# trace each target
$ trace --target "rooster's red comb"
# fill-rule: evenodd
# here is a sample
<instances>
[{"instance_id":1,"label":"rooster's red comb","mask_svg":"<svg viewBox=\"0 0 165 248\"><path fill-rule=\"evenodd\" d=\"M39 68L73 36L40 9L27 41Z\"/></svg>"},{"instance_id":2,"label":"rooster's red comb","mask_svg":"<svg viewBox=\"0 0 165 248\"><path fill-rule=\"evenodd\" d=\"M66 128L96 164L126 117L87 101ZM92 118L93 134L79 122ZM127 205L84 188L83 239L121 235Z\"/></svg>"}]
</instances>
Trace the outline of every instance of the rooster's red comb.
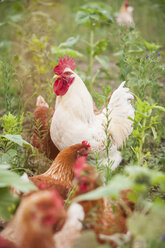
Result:
<instances>
[{"instance_id":1,"label":"rooster's red comb","mask_svg":"<svg viewBox=\"0 0 165 248\"><path fill-rule=\"evenodd\" d=\"M75 62L73 58L69 59L69 54L66 59L65 55L62 60L62 58L60 58L58 65L54 67L54 73L57 75L61 75L65 69L66 68L68 67L69 68L72 70L74 70L76 66Z\"/></svg>"},{"instance_id":2,"label":"rooster's red comb","mask_svg":"<svg viewBox=\"0 0 165 248\"><path fill-rule=\"evenodd\" d=\"M91 147L88 141L82 141L82 144L87 146L89 149Z\"/></svg>"}]
</instances>

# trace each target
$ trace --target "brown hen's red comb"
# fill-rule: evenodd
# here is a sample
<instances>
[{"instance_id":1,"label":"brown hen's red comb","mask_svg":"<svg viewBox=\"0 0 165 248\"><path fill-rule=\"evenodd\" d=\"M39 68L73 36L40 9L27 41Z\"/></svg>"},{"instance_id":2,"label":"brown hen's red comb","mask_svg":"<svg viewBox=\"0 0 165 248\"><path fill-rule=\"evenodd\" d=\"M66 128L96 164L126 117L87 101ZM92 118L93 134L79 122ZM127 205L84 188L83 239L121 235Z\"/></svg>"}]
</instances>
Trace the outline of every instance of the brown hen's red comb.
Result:
<instances>
[{"instance_id":1,"label":"brown hen's red comb","mask_svg":"<svg viewBox=\"0 0 165 248\"><path fill-rule=\"evenodd\" d=\"M75 177L79 177L80 176L83 169L86 164L86 157L82 156L84 157L78 157L74 166L73 169Z\"/></svg>"},{"instance_id":2,"label":"brown hen's red comb","mask_svg":"<svg viewBox=\"0 0 165 248\"><path fill-rule=\"evenodd\" d=\"M47 185L42 181L41 181L38 183L37 184L38 189L42 190L47 189Z\"/></svg>"},{"instance_id":3,"label":"brown hen's red comb","mask_svg":"<svg viewBox=\"0 0 165 248\"><path fill-rule=\"evenodd\" d=\"M91 147L88 141L82 141L82 144L87 146L89 149Z\"/></svg>"},{"instance_id":4,"label":"brown hen's red comb","mask_svg":"<svg viewBox=\"0 0 165 248\"><path fill-rule=\"evenodd\" d=\"M73 58L69 59L69 54L66 59L65 55L62 60L62 58L60 58L58 65L54 67L54 73L57 75L61 75L65 69L66 68L68 67L69 68L72 70L74 70L76 66L75 62Z\"/></svg>"}]
</instances>

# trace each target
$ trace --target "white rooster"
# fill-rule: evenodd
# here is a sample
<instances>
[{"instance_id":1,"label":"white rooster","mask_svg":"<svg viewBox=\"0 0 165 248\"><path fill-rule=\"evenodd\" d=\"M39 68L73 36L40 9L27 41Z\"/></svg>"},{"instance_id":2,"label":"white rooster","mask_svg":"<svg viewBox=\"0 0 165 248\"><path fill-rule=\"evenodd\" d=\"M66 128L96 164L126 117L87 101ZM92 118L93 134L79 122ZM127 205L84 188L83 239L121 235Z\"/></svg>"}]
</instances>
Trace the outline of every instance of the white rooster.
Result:
<instances>
[{"instance_id":1,"label":"white rooster","mask_svg":"<svg viewBox=\"0 0 165 248\"><path fill-rule=\"evenodd\" d=\"M94 152L105 151L107 139L105 132L105 128L107 121L105 107L99 115L95 115L93 108L93 100L87 88L79 76L74 71L75 67L75 63L73 59L65 58L59 60L59 64L54 69L56 79L53 87L54 91L57 96L56 100L55 109L51 124L50 131L51 138L53 142L59 150L63 150L65 148L74 144L80 143L84 140L87 140L91 146L91 148ZM131 104L131 100L134 96L130 93L129 89L124 87L125 82L123 82L118 89L114 91L108 105L108 113L110 121L108 129L111 139L110 157L113 162L111 169L115 169L121 161L121 157L120 152L116 150L123 145L132 131L132 121L128 117L134 118L134 109Z\"/></svg>"}]
</instances>

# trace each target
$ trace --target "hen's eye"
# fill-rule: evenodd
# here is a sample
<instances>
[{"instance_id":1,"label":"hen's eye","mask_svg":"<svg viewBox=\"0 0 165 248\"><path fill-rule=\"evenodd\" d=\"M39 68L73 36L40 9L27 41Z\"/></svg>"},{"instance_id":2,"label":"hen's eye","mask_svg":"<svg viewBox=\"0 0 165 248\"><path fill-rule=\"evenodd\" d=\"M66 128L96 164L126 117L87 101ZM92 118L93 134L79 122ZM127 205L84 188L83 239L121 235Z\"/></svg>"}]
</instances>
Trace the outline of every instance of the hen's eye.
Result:
<instances>
[{"instance_id":1,"label":"hen's eye","mask_svg":"<svg viewBox=\"0 0 165 248\"><path fill-rule=\"evenodd\" d=\"M87 150L84 148L81 150L84 152Z\"/></svg>"}]
</instances>

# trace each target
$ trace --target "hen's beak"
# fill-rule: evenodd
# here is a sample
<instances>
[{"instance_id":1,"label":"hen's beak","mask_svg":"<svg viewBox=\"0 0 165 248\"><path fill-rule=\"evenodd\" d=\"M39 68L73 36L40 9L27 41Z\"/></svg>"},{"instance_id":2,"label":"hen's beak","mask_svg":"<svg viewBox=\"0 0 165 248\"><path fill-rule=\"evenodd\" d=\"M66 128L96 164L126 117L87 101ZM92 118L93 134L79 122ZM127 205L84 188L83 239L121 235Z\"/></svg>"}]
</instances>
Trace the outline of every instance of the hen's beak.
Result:
<instances>
[{"instance_id":1,"label":"hen's beak","mask_svg":"<svg viewBox=\"0 0 165 248\"><path fill-rule=\"evenodd\" d=\"M56 75L56 73L53 77L53 79L57 80L57 79L61 77L61 75Z\"/></svg>"}]
</instances>

